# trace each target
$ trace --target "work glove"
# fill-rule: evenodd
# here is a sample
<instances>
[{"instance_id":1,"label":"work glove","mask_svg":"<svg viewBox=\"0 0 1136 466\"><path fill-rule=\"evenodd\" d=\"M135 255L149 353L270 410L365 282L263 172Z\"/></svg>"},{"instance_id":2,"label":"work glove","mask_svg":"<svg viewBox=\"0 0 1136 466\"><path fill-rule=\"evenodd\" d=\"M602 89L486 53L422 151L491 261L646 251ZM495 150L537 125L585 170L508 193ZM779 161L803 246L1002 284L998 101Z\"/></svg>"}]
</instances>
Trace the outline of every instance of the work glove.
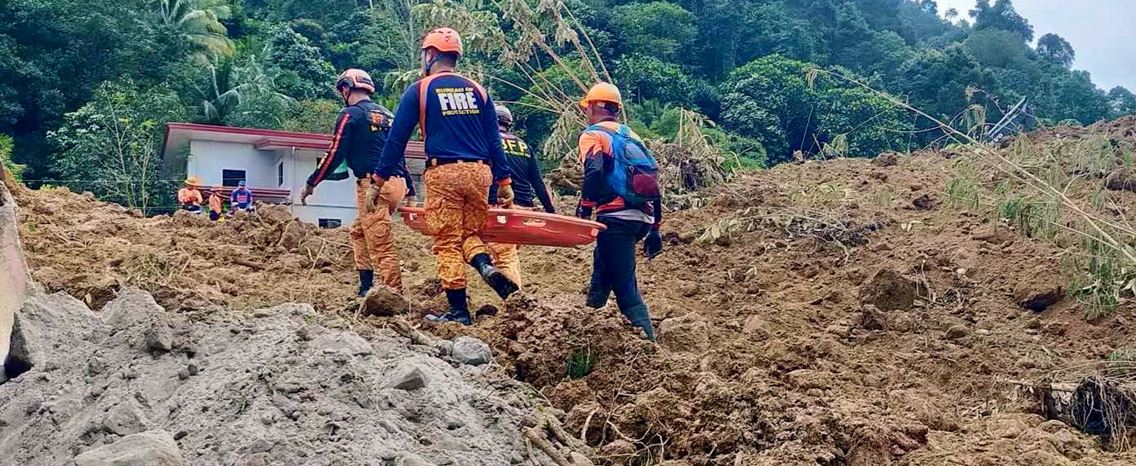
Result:
<instances>
[{"instance_id":1,"label":"work glove","mask_svg":"<svg viewBox=\"0 0 1136 466\"><path fill-rule=\"evenodd\" d=\"M313 186L305 184L305 185L301 192L300 197L300 201L302 205L306 205L306 198L313 194L314 190Z\"/></svg>"},{"instance_id":2,"label":"work glove","mask_svg":"<svg viewBox=\"0 0 1136 466\"><path fill-rule=\"evenodd\" d=\"M578 205L576 212L576 217L583 219L591 219L592 213L592 208L581 205Z\"/></svg>"},{"instance_id":3,"label":"work glove","mask_svg":"<svg viewBox=\"0 0 1136 466\"><path fill-rule=\"evenodd\" d=\"M513 204L514 198L514 193L511 184L507 184L498 186L497 193L497 198L498 204L504 207L509 207Z\"/></svg>"},{"instance_id":4,"label":"work glove","mask_svg":"<svg viewBox=\"0 0 1136 466\"><path fill-rule=\"evenodd\" d=\"M653 259L661 253L663 249L663 245L662 238L657 228L652 228L645 238L643 249L645 254L648 259Z\"/></svg>"},{"instance_id":5,"label":"work glove","mask_svg":"<svg viewBox=\"0 0 1136 466\"><path fill-rule=\"evenodd\" d=\"M365 212L369 214L378 211L380 202L381 192L381 185L371 184L368 188L364 195L364 206Z\"/></svg>"}]
</instances>

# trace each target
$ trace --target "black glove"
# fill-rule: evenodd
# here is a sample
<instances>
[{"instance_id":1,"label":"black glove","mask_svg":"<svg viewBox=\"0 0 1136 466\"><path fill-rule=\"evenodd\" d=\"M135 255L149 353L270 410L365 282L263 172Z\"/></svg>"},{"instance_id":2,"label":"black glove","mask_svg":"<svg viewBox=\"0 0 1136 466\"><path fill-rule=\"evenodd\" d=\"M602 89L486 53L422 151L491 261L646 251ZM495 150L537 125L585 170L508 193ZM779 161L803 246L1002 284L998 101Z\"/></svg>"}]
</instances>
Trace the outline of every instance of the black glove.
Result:
<instances>
[{"instance_id":1,"label":"black glove","mask_svg":"<svg viewBox=\"0 0 1136 466\"><path fill-rule=\"evenodd\" d=\"M576 217L583 219L591 219L593 209L590 207L586 207L582 205L578 205L576 212Z\"/></svg>"},{"instance_id":2,"label":"black glove","mask_svg":"<svg viewBox=\"0 0 1136 466\"><path fill-rule=\"evenodd\" d=\"M645 256L649 259L653 259L661 253L663 249L663 244L661 236L658 229L652 228L645 239L643 248Z\"/></svg>"}]
</instances>

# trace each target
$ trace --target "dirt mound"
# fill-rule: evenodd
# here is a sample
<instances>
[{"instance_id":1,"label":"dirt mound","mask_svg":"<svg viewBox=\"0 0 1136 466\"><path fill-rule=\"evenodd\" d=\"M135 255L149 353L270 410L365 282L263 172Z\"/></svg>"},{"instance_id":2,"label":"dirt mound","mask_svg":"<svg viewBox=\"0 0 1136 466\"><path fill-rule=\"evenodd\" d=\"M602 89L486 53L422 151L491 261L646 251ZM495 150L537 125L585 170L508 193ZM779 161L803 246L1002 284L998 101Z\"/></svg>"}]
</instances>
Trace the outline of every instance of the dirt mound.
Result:
<instances>
[{"instance_id":1,"label":"dirt mound","mask_svg":"<svg viewBox=\"0 0 1136 466\"><path fill-rule=\"evenodd\" d=\"M202 216L180 212L171 216L136 218L121 206L99 202L60 188L20 193L21 236L36 280L50 291L66 291L97 309L109 302L123 286L137 286L152 293L167 310L193 310L216 306L237 309L251 309L289 302L310 302L321 312L350 308L356 279L345 229L326 230L294 220L286 206L260 205L256 214L244 215L215 224ZM417 248L403 241L406 265L414 271L430 260L425 239L420 239Z\"/></svg>"},{"instance_id":2,"label":"dirt mound","mask_svg":"<svg viewBox=\"0 0 1136 466\"><path fill-rule=\"evenodd\" d=\"M949 200L959 153L939 152L893 157L886 161L840 160L783 165L684 195L684 211L668 213L663 227L667 245L663 256L639 263L641 287L659 331L659 344L646 343L613 306L594 311L583 306L591 249L520 248L526 290L502 304L483 285L473 285L471 309L484 309L475 326L414 324L443 337L474 335L491 346L497 362L512 376L535 386L565 417L570 437L584 438L606 464L640 464L673 460L695 465L774 464L874 465L891 464L1133 464L1133 453L1108 453L1092 438L1050 422L1035 422L1040 403L1020 388L1067 367L1092 367L1113 349L1132 347L1134 307L1124 300L1107 316L1086 321L1085 306L1062 291L1074 289L1064 275L1059 249L992 218L969 212ZM91 302L108 301L127 284L143 285L168 310L214 309L210 303L248 310L295 300L312 300L319 311L356 311L354 279L344 230L319 230L281 219L251 218L213 226L194 219L133 217L117 208L58 191L29 192L22 226L30 264L43 282ZM412 317L445 309L426 239L396 225ZM1008 417L1026 425L1016 436L997 429ZM1063 129L1029 137L1055 139Z\"/></svg>"},{"instance_id":3,"label":"dirt mound","mask_svg":"<svg viewBox=\"0 0 1136 466\"><path fill-rule=\"evenodd\" d=\"M138 464L504 464L522 462L528 455L519 429L534 403L522 390L486 370L444 362L423 346L409 346L406 339L388 330L348 331L340 319L320 317L310 306L290 304L262 310L245 317L222 311L191 314L192 323L166 313L144 292L127 289L98 314L64 293L30 298L18 316L22 359L34 364L28 372L0 386L0 445L4 464L63 464L77 455L79 464L117 464L105 460L130 454L147 459Z\"/></svg>"}]
</instances>

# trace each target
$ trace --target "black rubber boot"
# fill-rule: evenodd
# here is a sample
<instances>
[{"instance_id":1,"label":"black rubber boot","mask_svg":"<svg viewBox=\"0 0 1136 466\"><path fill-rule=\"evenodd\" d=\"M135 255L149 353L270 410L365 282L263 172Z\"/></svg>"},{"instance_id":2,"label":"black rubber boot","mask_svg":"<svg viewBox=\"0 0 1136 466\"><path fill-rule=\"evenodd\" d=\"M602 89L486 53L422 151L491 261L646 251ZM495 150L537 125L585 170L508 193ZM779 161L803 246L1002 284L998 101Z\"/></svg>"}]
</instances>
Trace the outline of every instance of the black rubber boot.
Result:
<instances>
[{"instance_id":1,"label":"black rubber boot","mask_svg":"<svg viewBox=\"0 0 1136 466\"><path fill-rule=\"evenodd\" d=\"M519 287L492 264L492 260L488 254L482 253L473 257L470 263L478 272L486 283L498 294L501 299L505 299L512 294L518 291Z\"/></svg>"},{"instance_id":2,"label":"black rubber boot","mask_svg":"<svg viewBox=\"0 0 1136 466\"><path fill-rule=\"evenodd\" d=\"M374 274L373 270L358 270L359 276L359 283L358 296L361 297L365 296L372 287L373 283Z\"/></svg>"},{"instance_id":3,"label":"black rubber boot","mask_svg":"<svg viewBox=\"0 0 1136 466\"><path fill-rule=\"evenodd\" d=\"M606 293L602 293L594 289L590 288L588 291L586 298L586 306L595 309L600 309L606 305L610 292Z\"/></svg>"},{"instance_id":4,"label":"black rubber boot","mask_svg":"<svg viewBox=\"0 0 1136 466\"><path fill-rule=\"evenodd\" d=\"M445 290L450 309L447 313L440 316L434 315L426 315L426 320L436 323L453 322L457 322L467 326L472 324L472 322L468 308L466 288L454 290Z\"/></svg>"},{"instance_id":5,"label":"black rubber boot","mask_svg":"<svg viewBox=\"0 0 1136 466\"><path fill-rule=\"evenodd\" d=\"M643 330L650 341L655 341L655 335L652 322L651 322L647 306L645 305L639 305L623 311L623 313L633 325L639 327Z\"/></svg>"}]
</instances>

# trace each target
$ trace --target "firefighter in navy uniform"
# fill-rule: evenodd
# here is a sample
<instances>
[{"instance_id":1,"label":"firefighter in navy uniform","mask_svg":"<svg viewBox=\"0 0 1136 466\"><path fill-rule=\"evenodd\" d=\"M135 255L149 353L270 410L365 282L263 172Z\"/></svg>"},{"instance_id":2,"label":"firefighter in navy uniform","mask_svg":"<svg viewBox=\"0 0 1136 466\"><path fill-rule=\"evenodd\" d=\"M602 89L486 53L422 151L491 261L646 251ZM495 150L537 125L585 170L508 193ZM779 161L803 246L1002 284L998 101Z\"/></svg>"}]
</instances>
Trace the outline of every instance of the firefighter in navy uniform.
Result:
<instances>
[{"instance_id":1,"label":"firefighter in navy uniform","mask_svg":"<svg viewBox=\"0 0 1136 466\"><path fill-rule=\"evenodd\" d=\"M463 51L460 35L451 28L437 28L426 35L420 48L424 77L407 88L400 101L392 129L376 171L377 183L386 183L405 162L405 147L417 125L422 136L427 159L423 180L426 188L425 223L433 233L438 275L451 309L441 316L427 316L429 320L438 322L453 321L468 325L472 324L467 301L466 265L470 264L502 299L517 291L517 285L495 266L480 233L488 218L490 185L496 185L499 200L506 205L513 200L510 172L503 149L493 102L481 84L454 72Z\"/></svg>"},{"instance_id":2,"label":"firefighter in navy uniform","mask_svg":"<svg viewBox=\"0 0 1136 466\"><path fill-rule=\"evenodd\" d=\"M350 239L355 265L359 275L359 295L363 297L373 285L375 269L379 271L381 283L399 292L403 290L400 265L391 228L391 215L404 197L413 196L413 186L404 162L395 166L391 177L374 196L367 195L372 187L371 173L378 161L394 117L389 110L371 100L370 96L375 90L374 82L365 71L349 68L338 77L335 87L347 106L338 114L333 131L333 138L327 154L308 179L300 200L306 205L306 200L322 180L346 180L348 167L356 179L356 201L358 213L350 228Z\"/></svg>"},{"instance_id":3,"label":"firefighter in navy uniform","mask_svg":"<svg viewBox=\"0 0 1136 466\"><path fill-rule=\"evenodd\" d=\"M513 123L513 116L510 110L501 104L496 106L498 126L507 160L512 174L514 198L512 205L505 205L498 201L496 194L497 190L496 185L490 188L489 203L503 207L530 210L536 210L534 198L539 199L545 212L556 213L549 194L540 172L539 163L531 147L525 141L508 131ZM494 262L507 276L520 286L521 285L519 257L517 251L519 246L515 244L492 243L488 245Z\"/></svg>"}]
</instances>

